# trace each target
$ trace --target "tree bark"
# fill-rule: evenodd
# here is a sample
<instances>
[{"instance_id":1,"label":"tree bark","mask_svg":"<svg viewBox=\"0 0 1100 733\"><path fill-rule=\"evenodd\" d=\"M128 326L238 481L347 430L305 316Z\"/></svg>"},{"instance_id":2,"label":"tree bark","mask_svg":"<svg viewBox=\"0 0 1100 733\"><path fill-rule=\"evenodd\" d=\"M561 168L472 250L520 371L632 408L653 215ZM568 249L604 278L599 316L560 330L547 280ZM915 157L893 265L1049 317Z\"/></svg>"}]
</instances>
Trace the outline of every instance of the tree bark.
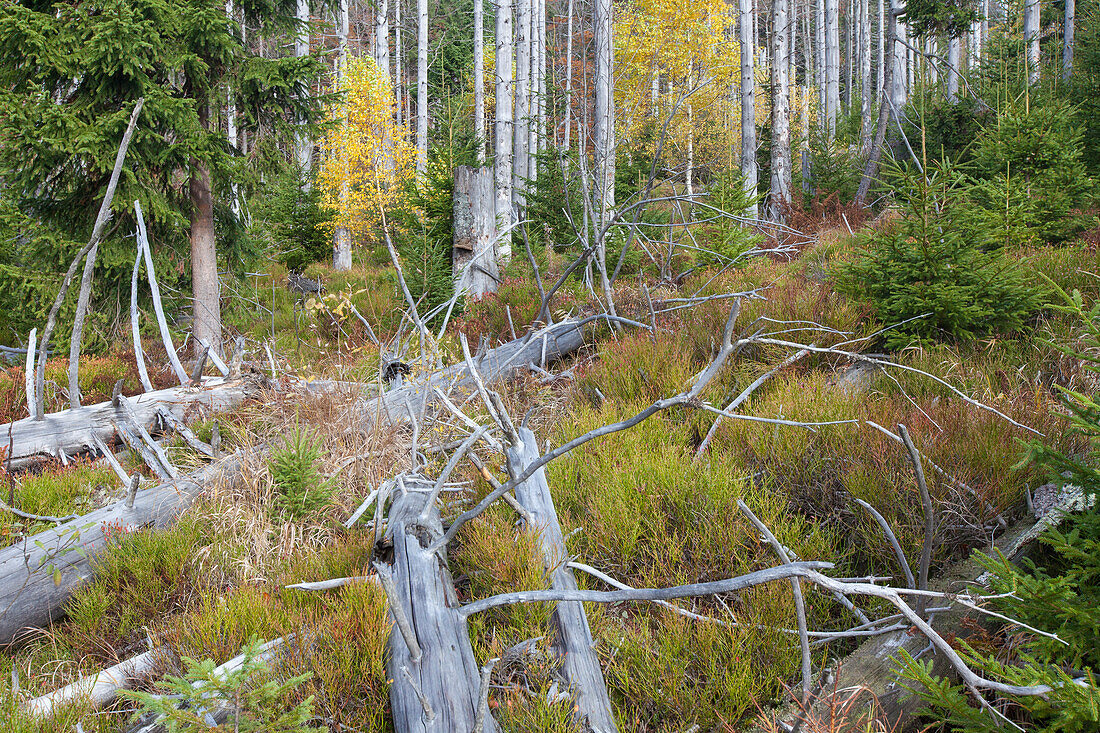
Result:
<instances>
[{"instance_id":1,"label":"tree bark","mask_svg":"<svg viewBox=\"0 0 1100 733\"><path fill-rule=\"evenodd\" d=\"M294 53L297 58L302 58L309 55L310 47L310 36L309 32L310 12L309 0L297 0L296 11L296 24L294 46ZM296 135L296 154L299 170L304 174L308 174L312 168L312 140L304 128L305 120L299 120L299 126L303 128ZM218 350L220 351L220 336Z\"/></svg>"},{"instance_id":2,"label":"tree bark","mask_svg":"<svg viewBox=\"0 0 1100 733\"><path fill-rule=\"evenodd\" d=\"M771 177L768 211L769 219L776 222L782 221L784 207L790 200L791 176L790 130L789 123L789 67L787 35L789 0L772 0L772 64L771 68L772 110Z\"/></svg>"},{"instance_id":3,"label":"tree bark","mask_svg":"<svg viewBox=\"0 0 1100 733\"><path fill-rule=\"evenodd\" d=\"M948 63L946 92L947 100L953 103L957 101L959 85L960 43L958 37L952 37L948 39L948 50L947 59Z\"/></svg>"},{"instance_id":4,"label":"tree bark","mask_svg":"<svg viewBox=\"0 0 1100 733\"><path fill-rule=\"evenodd\" d=\"M496 227L495 198L492 168L476 168L459 165L455 170L453 197L453 269L456 290L467 292L468 298L479 299L488 293L496 291L499 279L495 253Z\"/></svg>"},{"instance_id":5,"label":"tree bark","mask_svg":"<svg viewBox=\"0 0 1100 733\"><path fill-rule=\"evenodd\" d=\"M872 136L873 88L872 79L870 18L869 7L871 0L859 0L860 24L859 50L860 68L861 129L861 151L865 154L869 148Z\"/></svg>"},{"instance_id":6,"label":"tree bark","mask_svg":"<svg viewBox=\"0 0 1100 733\"><path fill-rule=\"evenodd\" d=\"M189 188L191 203L191 224L190 239L193 300L192 329L194 336L194 352L197 357L203 348L199 342L204 341L215 351L220 354L222 349L220 295L210 172L207 163L193 158Z\"/></svg>"},{"instance_id":7,"label":"tree bark","mask_svg":"<svg viewBox=\"0 0 1100 733\"><path fill-rule=\"evenodd\" d=\"M510 230L512 223L512 186L513 164L512 160L513 112L513 60L514 42L512 28L512 0L497 0L495 22L495 70L496 80L494 136L494 170L496 189L496 204L497 230L503 235L498 247L498 260L504 265L511 259Z\"/></svg>"},{"instance_id":8,"label":"tree bark","mask_svg":"<svg viewBox=\"0 0 1100 733\"><path fill-rule=\"evenodd\" d=\"M484 0L474 0L474 65L473 72L474 94L474 129L477 140L477 165L484 165L487 159L486 150L486 141L484 78Z\"/></svg>"},{"instance_id":9,"label":"tree bark","mask_svg":"<svg viewBox=\"0 0 1100 733\"><path fill-rule=\"evenodd\" d=\"M615 109L613 91L614 58L613 53L613 5L611 0L594 0L593 20L595 55L595 114L594 118L595 146L594 166L596 195L597 228L602 228L609 219L615 209L615 193L614 189L616 160Z\"/></svg>"},{"instance_id":10,"label":"tree bark","mask_svg":"<svg viewBox=\"0 0 1100 733\"><path fill-rule=\"evenodd\" d=\"M516 74L514 92L515 97L513 139L512 202L514 221L521 219L525 201L526 178L528 174L529 140L530 122L531 50L532 0L515 0L515 22L516 26L515 61Z\"/></svg>"},{"instance_id":11,"label":"tree bark","mask_svg":"<svg viewBox=\"0 0 1100 733\"><path fill-rule=\"evenodd\" d=\"M1072 75L1073 67L1075 20L1075 0L1065 0L1065 10L1063 30L1063 79L1069 79Z\"/></svg>"},{"instance_id":12,"label":"tree bark","mask_svg":"<svg viewBox=\"0 0 1100 733\"><path fill-rule=\"evenodd\" d=\"M1025 0L1024 9L1024 35L1028 86L1038 83L1040 76L1040 0Z\"/></svg>"},{"instance_id":13,"label":"tree bark","mask_svg":"<svg viewBox=\"0 0 1100 733\"><path fill-rule=\"evenodd\" d=\"M349 29L349 0L338 0L338 5L336 11L336 28L338 45L336 71L338 80L343 80L346 71ZM352 268L352 240L350 231L344 226L336 226L334 233L333 262L333 269L337 271L346 271Z\"/></svg>"},{"instance_id":14,"label":"tree bark","mask_svg":"<svg viewBox=\"0 0 1100 733\"><path fill-rule=\"evenodd\" d=\"M817 109L819 129L823 132L827 130L827 121L826 112L827 104L826 61L827 57L826 44L826 0L816 0L815 31L816 61L815 74L817 93Z\"/></svg>"},{"instance_id":15,"label":"tree bark","mask_svg":"<svg viewBox=\"0 0 1100 733\"><path fill-rule=\"evenodd\" d=\"M426 169L428 144L428 125L430 110L428 95L428 27L429 23L428 4L427 0L417 0L418 31L417 40L417 161L416 168L419 173L423 173Z\"/></svg>"}]
</instances>

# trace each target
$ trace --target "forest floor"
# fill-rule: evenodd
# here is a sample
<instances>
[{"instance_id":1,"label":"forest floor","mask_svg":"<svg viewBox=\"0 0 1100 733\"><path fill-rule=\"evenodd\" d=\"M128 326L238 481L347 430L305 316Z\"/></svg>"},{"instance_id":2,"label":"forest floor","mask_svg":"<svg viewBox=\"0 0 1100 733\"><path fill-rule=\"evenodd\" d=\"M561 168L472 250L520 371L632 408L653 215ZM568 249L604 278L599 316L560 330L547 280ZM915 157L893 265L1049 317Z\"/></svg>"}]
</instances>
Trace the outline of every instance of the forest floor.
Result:
<instances>
[{"instance_id":1,"label":"forest floor","mask_svg":"<svg viewBox=\"0 0 1100 733\"><path fill-rule=\"evenodd\" d=\"M861 498L884 514L910 558L920 554L924 515L905 449L867 424L906 425L919 449L977 495L931 475L929 487L940 516L932 562L933 574L985 544L996 513L1010 519L1026 511L1024 495L1046 480L1021 459L1031 439L1074 453L1055 388L1085 386L1081 365L1056 347L1078 342L1077 325L1051 308L1016 336L958 344L928 344L888 355L895 363L927 372L1037 432L1030 432L962 400L944 384L910 370L856 371L850 358L814 353L779 371L742 406L742 413L773 419L834 424L810 429L744 420L724 420L705 452L698 451L715 415L686 407L664 411L626 431L587 443L549 466L548 479L572 556L634 587L658 587L726 578L776 564L771 551L736 507L741 499L802 559L835 562L839 575L896 574L893 554L878 527L853 501ZM384 651L389 629L382 592L369 583L319 593L287 589L286 584L369 573L377 534L368 522L346 530L342 523L375 486L411 464L412 431L380 425L364 432L348 407L376 386L309 394L281 389L218 419L225 447L272 444L274 457L248 465L242 482L211 488L171 529L120 533L100 561L96 579L72 596L65 619L0 652L0 732L124 730L135 705L118 700L104 711L78 704L43 722L23 714L20 703L154 646L168 648L163 665L179 674L181 656L225 662L253 636L269 639L308 629L315 642L295 649L279 663L312 677L285 695L288 708L312 694L315 723L334 731L390 730ZM833 290L833 271L857 243L841 229L823 229L795 259L763 257L724 273L697 271L675 286L648 276L646 297L636 276L619 281L616 296L619 313L657 328L594 331L587 349L551 370L564 376L550 381L534 372L498 387L511 413L553 447L682 391L713 358L732 302L713 298L676 310L671 300L754 290L742 303L738 326L764 328L780 338L867 353L883 350L871 312ZM797 638L776 629L795 625L791 585L777 582L745 592L682 602L690 611L740 625L694 621L651 604L585 606L622 731L738 730L763 717L798 676ZM279 269L246 279L229 298L226 327L249 338L259 370L271 372L262 343L270 344L280 380L335 380L379 385L380 353L348 306L353 304L383 340L398 331L402 306L388 266L367 264L345 274L315 265L308 271L328 286L321 298L291 293ZM535 537L505 504L464 525L449 557L461 601L545 585ZM572 707L557 693L552 660L543 652L494 672L490 706L506 731L570 731ZM515 259L498 294L468 306L441 342L444 362L460 360L457 333L477 343L508 341L537 315L538 294L526 262ZM16 505L39 514L82 513L125 492L109 468L82 464L10 478ZM547 605L515 605L472 617L469 632L479 665L527 639L551 637ZM1094 301L1100 293L1100 257L1084 245L1017 253L1024 267ZM788 347L756 345L735 355L702 396L720 406L791 355ZM120 349L84 368L86 402L108 398L116 379L124 377L127 393L139 391L131 354ZM467 463L454 475L468 490L446 495L445 523L490 490L482 471ZM853 621L826 593L806 596L811 629L847 629ZM553 304L554 317L595 308L581 284L571 282ZM0 374L7 420L22 417L20 368ZM323 483L322 500L287 503L287 481L305 475ZM414 438L422 448L449 444L465 434L441 419ZM44 528L0 513L0 547ZM817 668L853 648L850 641L814 648ZM544 277L562 269L565 255L539 251ZM181 444L169 450L180 467L198 466L198 458ZM491 472L503 476L502 457L478 449ZM486 417L473 401L464 408L476 421ZM429 452L431 476L446 458ZM581 587L604 588L597 579L580 577ZM200 437L210 437L210 422L195 427Z\"/></svg>"}]
</instances>

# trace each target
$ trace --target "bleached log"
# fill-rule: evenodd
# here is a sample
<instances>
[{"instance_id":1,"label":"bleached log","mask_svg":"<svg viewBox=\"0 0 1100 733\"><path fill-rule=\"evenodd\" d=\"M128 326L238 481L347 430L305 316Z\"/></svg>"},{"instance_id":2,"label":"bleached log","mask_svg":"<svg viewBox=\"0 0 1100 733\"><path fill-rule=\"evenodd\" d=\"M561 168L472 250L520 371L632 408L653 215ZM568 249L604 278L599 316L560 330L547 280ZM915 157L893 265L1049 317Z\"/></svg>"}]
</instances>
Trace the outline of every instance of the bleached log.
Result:
<instances>
[{"instance_id":1,"label":"bleached log","mask_svg":"<svg viewBox=\"0 0 1100 733\"><path fill-rule=\"evenodd\" d=\"M143 246L139 243L131 280L131 290L130 309L132 338L135 354L135 359L138 369L139 377L145 391L150 393L154 390L147 371L142 343L140 335L139 312L137 302L137 285L139 268L143 258Z\"/></svg>"},{"instance_id":2,"label":"bleached log","mask_svg":"<svg viewBox=\"0 0 1100 733\"><path fill-rule=\"evenodd\" d=\"M90 702L95 708L102 708L115 699L119 690L128 689L134 680L154 670L165 650L158 648L127 659L118 664L91 675L81 676L74 682L58 690L31 700L23 704L23 712L39 718L49 717L58 707L84 700Z\"/></svg>"},{"instance_id":3,"label":"bleached log","mask_svg":"<svg viewBox=\"0 0 1100 733\"><path fill-rule=\"evenodd\" d=\"M421 653L416 660L396 625L390 636L387 674L391 680L390 697L394 728L397 733L425 733L429 731L467 733L474 731L479 699L480 672L474 657L465 620L457 611L458 604L449 570L440 555L425 549L443 534L438 508L429 507L425 521L418 520L434 483L420 477L406 477L403 482L409 490L395 498L389 514L387 536L393 542L392 592L388 594L390 606L398 606L412 625ZM482 731L494 733L500 729L491 716L486 716Z\"/></svg>"},{"instance_id":4,"label":"bleached log","mask_svg":"<svg viewBox=\"0 0 1100 733\"><path fill-rule=\"evenodd\" d=\"M111 423L122 418L125 414L110 401L49 414L40 420L22 419L11 425L0 425L0 430L5 436L11 427L12 437L11 468L24 469L64 452L69 455L77 454L94 444L94 435L109 444L115 442L115 430ZM182 421L193 411L200 408L214 412L229 410L260 394L263 383L255 378L228 380L208 377L201 388L177 387L147 393L129 398L139 422L147 429L155 428L158 408L163 408Z\"/></svg>"},{"instance_id":5,"label":"bleached log","mask_svg":"<svg viewBox=\"0 0 1100 733\"><path fill-rule=\"evenodd\" d=\"M575 601L564 601L557 604L551 618L558 632L553 644L564 676L575 698L574 715L582 730L609 733L617 730L613 712L583 604ZM516 498L531 518L539 535L540 546L552 589L577 591L578 587L572 572L567 565L568 554L551 493L543 470L539 469L536 473L515 487ZM536 437L530 429L521 426L519 433L522 443L506 449L510 473L520 475L539 455Z\"/></svg>"},{"instance_id":6,"label":"bleached log","mask_svg":"<svg viewBox=\"0 0 1100 733\"><path fill-rule=\"evenodd\" d=\"M122 439L123 443L140 456L142 460L149 468L159 481L169 481L173 479L173 472L160 461L157 455L150 446L142 437L131 425L124 421L118 421L115 425L117 435Z\"/></svg>"},{"instance_id":7,"label":"bleached log","mask_svg":"<svg viewBox=\"0 0 1100 733\"><path fill-rule=\"evenodd\" d=\"M163 422L165 427L169 428L181 437L191 448L204 455L210 458L215 458L215 453L212 447L199 439L193 431L167 409L163 406L157 408L157 414Z\"/></svg>"},{"instance_id":8,"label":"bleached log","mask_svg":"<svg viewBox=\"0 0 1100 733\"><path fill-rule=\"evenodd\" d=\"M135 200L134 206L138 227L138 241L144 256L147 278L149 283L156 317L167 356L175 374L182 385L188 385L188 378L176 352L167 323L160 295L159 286L156 279L153 262L140 202Z\"/></svg>"},{"instance_id":9,"label":"bleached log","mask_svg":"<svg viewBox=\"0 0 1100 733\"><path fill-rule=\"evenodd\" d=\"M36 345L37 333L37 328L32 328L28 341L25 375L25 390L29 416L33 419L37 416L36 407L34 369Z\"/></svg>"},{"instance_id":10,"label":"bleached log","mask_svg":"<svg viewBox=\"0 0 1100 733\"><path fill-rule=\"evenodd\" d=\"M567 320L489 350L475 361L477 372L485 383L500 381L526 369L528 362L540 362L545 349L546 360L558 361L584 346L584 326L587 320ZM370 422L387 419L395 424L409 421L409 415L421 415L426 401L434 402L437 398L435 391L438 387L445 393L452 391L472 391L476 386L466 363L461 362L420 378L410 377L405 386L388 391L378 398L368 400L360 407L364 420Z\"/></svg>"},{"instance_id":11,"label":"bleached log","mask_svg":"<svg viewBox=\"0 0 1100 733\"><path fill-rule=\"evenodd\" d=\"M0 550L0 645L12 643L23 629L44 626L62 615L64 605L73 591L93 576L95 558L109 545L109 533L166 527L205 490L219 484L231 483L240 477L247 462L267 455L265 446L240 450L198 471L138 492L131 508L124 499Z\"/></svg>"}]
</instances>

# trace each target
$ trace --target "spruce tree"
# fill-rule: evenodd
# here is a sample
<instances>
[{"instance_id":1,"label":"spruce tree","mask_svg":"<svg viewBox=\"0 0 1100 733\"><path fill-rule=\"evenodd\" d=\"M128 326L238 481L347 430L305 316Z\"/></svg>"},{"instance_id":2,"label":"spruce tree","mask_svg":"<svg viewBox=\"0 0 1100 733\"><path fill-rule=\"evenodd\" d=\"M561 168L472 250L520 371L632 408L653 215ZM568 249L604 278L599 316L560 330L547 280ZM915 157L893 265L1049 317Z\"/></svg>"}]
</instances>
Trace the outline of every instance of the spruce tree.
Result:
<instances>
[{"instance_id":1,"label":"spruce tree","mask_svg":"<svg viewBox=\"0 0 1100 733\"><path fill-rule=\"evenodd\" d=\"M227 201L231 182L248 183L248 165L218 123L228 90L232 90L239 115L238 128L254 134L260 127L278 133L300 120L317 121L321 107L310 90L321 69L319 57L266 59L244 44L236 20L227 16L223 0L34 0L0 5L0 145L4 152L0 173L5 193L20 209L76 241L86 240L104 191L122 133L138 98L146 99L114 201L115 225L102 246L98 269L108 280L107 293L128 287L133 245L122 240L134 230L133 202L140 199L155 243L180 253L189 233L192 240L192 284L217 300L215 231L225 236L239 231ZM292 28L294 16L274 0L251 0L240 5L252 40ZM66 263L72 251L56 257Z\"/></svg>"}]
</instances>

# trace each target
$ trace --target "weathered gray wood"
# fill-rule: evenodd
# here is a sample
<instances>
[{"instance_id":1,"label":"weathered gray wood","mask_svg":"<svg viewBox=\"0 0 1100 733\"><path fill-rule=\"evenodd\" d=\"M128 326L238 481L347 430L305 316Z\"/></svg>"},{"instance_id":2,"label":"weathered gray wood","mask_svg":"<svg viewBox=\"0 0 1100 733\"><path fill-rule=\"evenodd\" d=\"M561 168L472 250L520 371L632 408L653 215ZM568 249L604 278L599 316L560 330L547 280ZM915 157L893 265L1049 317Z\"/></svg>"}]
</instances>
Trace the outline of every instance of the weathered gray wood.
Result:
<instances>
[{"instance_id":1,"label":"weathered gray wood","mask_svg":"<svg viewBox=\"0 0 1100 733\"><path fill-rule=\"evenodd\" d=\"M218 482L229 483L239 478L247 461L264 457L267 449L262 445L251 449L238 451L195 472L138 492L132 508L128 508L124 499L0 550L0 644L12 643L23 629L43 626L62 615L64 604L74 590L92 577L95 558L109 545L108 531L166 527L205 489Z\"/></svg>"},{"instance_id":2,"label":"weathered gray wood","mask_svg":"<svg viewBox=\"0 0 1100 733\"><path fill-rule=\"evenodd\" d=\"M91 247L86 256L70 343L70 354L68 372L70 405L75 408L80 406L80 393L78 379L78 373L84 321L90 301L94 268L98 251L98 245L105 227L111 216L111 206L117 185L135 127L145 99L141 97L135 105L120 145L106 191L95 221L91 238Z\"/></svg>"},{"instance_id":3,"label":"weathered gray wood","mask_svg":"<svg viewBox=\"0 0 1100 733\"><path fill-rule=\"evenodd\" d=\"M169 481L173 479L172 471L160 461L157 455L139 433L127 421L119 420L115 425L117 435L122 439L123 443L140 456L142 460L154 474L159 481Z\"/></svg>"},{"instance_id":4,"label":"weathered gray wood","mask_svg":"<svg viewBox=\"0 0 1100 733\"><path fill-rule=\"evenodd\" d=\"M554 650L560 662L562 672L575 697L574 716L582 730L598 733L611 733L617 730L613 712L583 604L575 601L565 601L557 603L552 617L557 633L554 643ZM539 535L540 545L552 590L576 590L578 586L572 572L566 565L568 554L556 511L544 471L540 470L515 488L516 498L531 518ZM520 427L521 445L506 448L510 474L519 475L539 457L537 440L531 429Z\"/></svg>"},{"instance_id":5,"label":"weathered gray wood","mask_svg":"<svg viewBox=\"0 0 1100 733\"><path fill-rule=\"evenodd\" d=\"M29 416L32 420L37 414L36 410L37 404L35 394L35 388L34 367L36 346L37 328L32 328L28 340L25 376L25 390Z\"/></svg>"},{"instance_id":6,"label":"weathered gray wood","mask_svg":"<svg viewBox=\"0 0 1100 733\"><path fill-rule=\"evenodd\" d=\"M434 485L428 479L404 478L406 492L396 497L390 510L387 535L393 544L392 577L395 591L389 599L391 605L400 605L414 629L422 653L416 662L397 627L390 634L387 674L391 680L390 697L394 728L397 733L469 733L474 730L479 698L480 671L474 657L465 620L457 612L457 603L450 574L441 557L425 549L443 534L438 508L430 508L425 522L417 520ZM487 716L483 729L487 733L499 731L496 721Z\"/></svg>"},{"instance_id":7,"label":"weathered gray wood","mask_svg":"<svg viewBox=\"0 0 1100 733\"><path fill-rule=\"evenodd\" d=\"M192 448L198 452L210 458L216 457L213 448L199 439L187 426L168 410L163 407L158 407L157 414L166 426L176 433Z\"/></svg>"},{"instance_id":8,"label":"weathered gray wood","mask_svg":"<svg viewBox=\"0 0 1100 733\"><path fill-rule=\"evenodd\" d=\"M138 369L140 380L146 392L152 392L154 389L148 375L141 340L139 326L139 311L137 305L137 286L138 274L143 255L142 245L138 243L138 249L132 274L130 308L132 338L135 352L135 358Z\"/></svg>"},{"instance_id":9,"label":"weathered gray wood","mask_svg":"<svg viewBox=\"0 0 1100 733\"><path fill-rule=\"evenodd\" d=\"M139 201L135 200L134 205L138 228L138 241L143 253L145 261L147 278L150 286L154 309L163 343L170 363L181 385L187 385L189 380L175 349L164 312L156 277L144 220Z\"/></svg>"},{"instance_id":10,"label":"weathered gray wood","mask_svg":"<svg viewBox=\"0 0 1100 733\"><path fill-rule=\"evenodd\" d=\"M468 297L477 299L488 293L496 291L500 280L496 257L496 207L493 171L490 167L458 166L455 170L453 205L454 222L453 249L453 269L456 281L456 288L467 293Z\"/></svg>"},{"instance_id":11,"label":"weathered gray wood","mask_svg":"<svg viewBox=\"0 0 1100 733\"><path fill-rule=\"evenodd\" d=\"M120 393L117 397L116 404L120 406L145 445L151 450L156 459L168 474L167 478L173 479L178 477L178 472L171 463L163 449L155 442L134 408L133 403L124 395Z\"/></svg>"},{"instance_id":12,"label":"weathered gray wood","mask_svg":"<svg viewBox=\"0 0 1100 733\"><path fill-rule=\"evenodd\" d=\"M91 675L82 675L74 682L60 689L26 702L22 706L23 710L30 715L41 718L48 718L60 708L78 701L87 700L97 708L105 706L116 698L119 690L126 689L139 677L153 671L167 654L165 649L157 648L129 658L113 666Z\"/></svg>"},{"instance_id":13,"label":"weathered gray wood","mask_svg":"<svg viewBox=\"0 0 1100 733\"><path fill-rule=\"evenodd\" d=\"M486 384L506 379L526 368L529 363L541 363L544 352L546 361L556 361L580 349L584 344L584 321L567 320L489 350L480 357L475 357L475 366ZM437 399L434 389L439 388L445 393L451 390L468 392L476 387L465 361L446 368L423 377L409 379L403 387L387 391L382 396L367 400L360 408L365 420L371 422L387 419L395 424L409 421L409 415L421 415L426 401L433 402Z\"/></svg>"},{"instance_id":14,"label":"weathered gray wood","mask_svg":"<svg viewBox=\"0 0 1100 733\"><path fill-rule=\"evenodd\" d=\"M10 426L12 435L11 465L13 469L25 469L62 452L73 455L94 444L93 434L108 444L115 442L115 430L111 423L124 415L108 401L99 404L70 409L46 415L42 420L25 419L0 426L0 430L6 436ZM232 409L262 392L262 382L252 376L241 379L229 380L217 378L204 379L203 388L175 387L135 396L130 399L139 422L148 429L155 427L158 408L163 407L181 420L198 407L214 412Z\"/></svg>"}]
</instances>

